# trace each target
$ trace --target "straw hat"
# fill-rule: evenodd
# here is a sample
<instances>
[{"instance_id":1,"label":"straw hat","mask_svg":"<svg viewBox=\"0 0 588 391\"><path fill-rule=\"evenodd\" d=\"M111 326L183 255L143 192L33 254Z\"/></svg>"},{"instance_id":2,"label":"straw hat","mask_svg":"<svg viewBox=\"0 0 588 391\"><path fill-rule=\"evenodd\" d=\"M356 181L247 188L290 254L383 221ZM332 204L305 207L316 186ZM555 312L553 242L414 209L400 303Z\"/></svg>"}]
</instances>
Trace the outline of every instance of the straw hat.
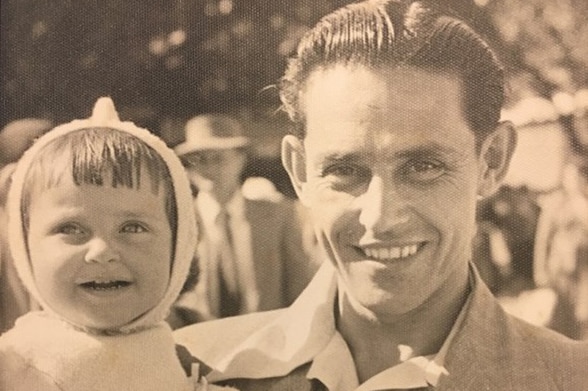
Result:
<instances>
[{"instance_id":1,"label":"straw hat","mask_svg":"<svg viewBox=\"0 0 588 391\"><path fill-rule=\"evenodd\" d=\"M244 134L243 128L237 120L230 116L222 114L204 114L192 118L186 123L185 130L185 141L173 148L177 155L182 156L194 152L204 150L233 149L243 147L249 145L249 140Z\"/></svg>"}]
</instances>

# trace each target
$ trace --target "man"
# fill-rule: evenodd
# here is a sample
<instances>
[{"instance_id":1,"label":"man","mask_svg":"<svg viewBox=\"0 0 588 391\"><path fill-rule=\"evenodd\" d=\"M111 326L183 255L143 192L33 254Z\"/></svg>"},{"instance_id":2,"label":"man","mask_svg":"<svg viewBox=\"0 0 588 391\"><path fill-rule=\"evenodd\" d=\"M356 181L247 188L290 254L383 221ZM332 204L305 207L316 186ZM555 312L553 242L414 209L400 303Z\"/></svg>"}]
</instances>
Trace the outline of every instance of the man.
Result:
<instances>
[{"instance_id":1,"label":"man","mask_svg":"<svg viewBox=\"0 0 588 391\"><path fill-rule=\"evenodd\" d=\"M482 39L462 22L435 9L437 1L370 1L349 5L325 17L303 37L280 85L282 102L297 127L294 134L283 138L282 159L301 201L309 208L318 239L326 251L328 260L294 304L287 309L212 322L178 331L175 337L198 360L214 368L207 379L244 390L326 390L330 391L427 389L446 390L582 390L588 383L588 346L513 318L503 311L480 278L471 261L471 246L475 231L476 202L497 190L506 172L516 141L512 125L498 121L503 100L503 73L494 56Z\"/></svg>"},{"instance_id":2,"label":"man","mask_svg":"<svg viewBox=\"0 0 588 391\"><path fill-rule=\"evenodd\" d=\"M216 318L284 307L290 304L308 283L316 270L316 265L304 256L301 234L302 227L292 201L257 195L254 200L245 198L241 190L241 177L246 162L249 139L245 137L241 124L235 119L225 114L205 114L194 117L185 126L186 140L174 149L184 163L191 182L199 191L194 203L200 225L201 239L197 252L200 271L199 280L194 289L183 294L176 305L175 314L180 316L170 322L176 327L192 323L204 319Z\"/></svg>"}]
</instances>

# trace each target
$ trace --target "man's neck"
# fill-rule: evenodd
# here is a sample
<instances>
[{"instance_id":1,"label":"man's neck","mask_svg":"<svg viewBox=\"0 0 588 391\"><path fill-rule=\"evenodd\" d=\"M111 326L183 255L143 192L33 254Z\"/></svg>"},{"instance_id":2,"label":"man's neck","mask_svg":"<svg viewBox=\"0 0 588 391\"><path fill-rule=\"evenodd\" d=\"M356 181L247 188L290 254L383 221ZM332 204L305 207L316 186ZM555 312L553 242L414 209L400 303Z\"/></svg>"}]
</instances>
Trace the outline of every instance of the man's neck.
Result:
<instances>
[{"instance_id":1,"label":"man's neck","mask_svg":"<svg viewBox=\"0 0 588 391\"><path fill-rule=\"evenodd\" d=\"M357 310L347 299L340 300L342 308L337 308L337 328L347 343L355 363L357 373L360 384L376 374L401 362L410 357L437 354L451 330L466 300L469 289L467 271L461 276L455 276L454 280L445 284L424 303L414 310L391 319L382 320L374 313L364 308Z\"/></svg>"}]
</instances>

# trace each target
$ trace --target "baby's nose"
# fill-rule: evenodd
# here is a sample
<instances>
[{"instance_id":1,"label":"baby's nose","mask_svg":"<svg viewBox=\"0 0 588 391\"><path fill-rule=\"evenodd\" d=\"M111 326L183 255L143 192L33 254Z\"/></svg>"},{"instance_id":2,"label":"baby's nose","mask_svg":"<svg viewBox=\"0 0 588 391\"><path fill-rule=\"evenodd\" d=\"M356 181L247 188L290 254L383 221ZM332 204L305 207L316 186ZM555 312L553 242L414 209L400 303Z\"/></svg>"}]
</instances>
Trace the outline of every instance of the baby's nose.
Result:
<instances>
[{"instance_id":1,"label":"baby's nose","mask_svg":"<svg viewBox=\"0 0 588 391\"><path fill-rule=\"evenodd\" d=\"M111 244L106 240L102 238L94 238L88 242L88 250L85 256L85 262L90 263L106 263L113 262L119 260L119 256L117 252Z\"/></svg>"}]
</instances>

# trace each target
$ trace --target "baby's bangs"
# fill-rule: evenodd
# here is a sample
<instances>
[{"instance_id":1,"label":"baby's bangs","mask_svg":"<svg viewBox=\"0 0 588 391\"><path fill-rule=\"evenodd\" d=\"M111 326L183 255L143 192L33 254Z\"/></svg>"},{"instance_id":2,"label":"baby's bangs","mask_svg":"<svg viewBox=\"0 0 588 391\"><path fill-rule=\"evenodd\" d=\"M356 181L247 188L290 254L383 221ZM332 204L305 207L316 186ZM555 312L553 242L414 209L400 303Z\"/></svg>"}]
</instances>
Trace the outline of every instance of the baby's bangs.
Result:
<instances>
[{"instance_id":1,"label":"baby's bangs","mask_svg":"<svg viewBox=\"0 0 588 391\"><path fill-rule=\"evenodd\" d=\"M160 156L142 141L132 135L108 128L92 128L72 133L67 141L72 152L71 160L72 176L75 185L88 184L101 186L108 185L115 187L139 188L141 186L142 174L144 170L150 177L153 191L157 193L162 178L169 175L167 168ZM110 184L104 182L110 180Z\"/></svg>"},{"instance_id":2,"label":"baby's bangs","mask_svg":"<svg viewBox=\"0 0 588 391\"><path fill-rule=\"evenodd\" d=\"M166 208L170 224L175 232L176 224L176 209L173 186L169 170L162 157L144 142L140 139L130 134L110 128L88 128L69 133L52 141L40 150L31 163L23 185L21 212L26 227L28 220L28 210L33 192L58 186L65 180L71 180L78 186L85 184L100 186L123 187L138 189L145 184L144 175L148 176L152 193L157 194L163 185L166 196Z\"/></svg>"},{"instance_id":3,"label":"baby's bangs","mask_svg":"<svg viewBox=\"0 0 588 391\"><path fill-rule=\"evenodd\" d=\"M169 177L169 172L162 158L151 148L141 140L134 136L120 131L108 128L89 128L70 133L51 142L42 149L31 166L28 177L36 177L35 183L40 179L43 187L50 188L58 184L66 175L70 175L76 185L88 184L100 186L123 187L135 189L140 188L144 181L142 175L148 174L153 192L158 192L162 180Z\"/></svg>"}]
</instances>

